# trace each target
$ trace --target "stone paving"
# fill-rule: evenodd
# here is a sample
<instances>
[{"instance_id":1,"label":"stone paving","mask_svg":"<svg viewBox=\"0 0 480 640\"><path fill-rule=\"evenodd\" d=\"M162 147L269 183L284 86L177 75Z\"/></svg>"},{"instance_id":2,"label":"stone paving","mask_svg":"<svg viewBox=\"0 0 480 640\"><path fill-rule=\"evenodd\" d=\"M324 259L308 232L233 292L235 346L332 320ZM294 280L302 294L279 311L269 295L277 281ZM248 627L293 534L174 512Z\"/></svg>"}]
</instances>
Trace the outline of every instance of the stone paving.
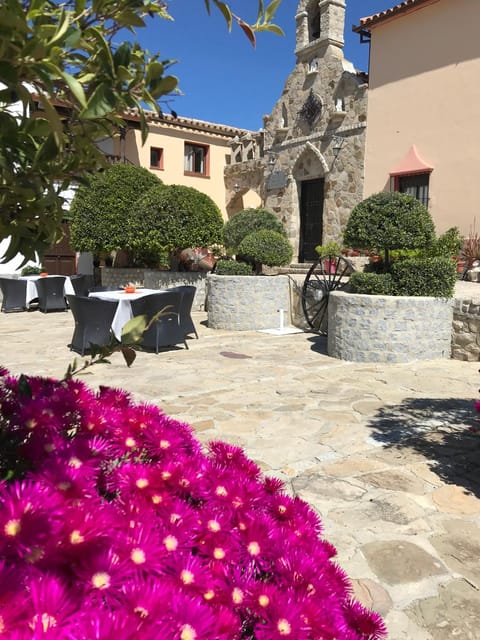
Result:
<instances>
[{"instance_id":1,"label":"stone paving","mask_svg":"<svg viewBox=\"0 0 480 640\"><path fill-rule=\"evenodd\" d=\"M195 313L194 318L201 338L189 341L190 350L178 349L156 354L140 353L130 370L116 353L109 364L96 366L83 378L92 386L103 384L129 389L137 399L155 402L173 417L192 424L203 442L220 438L242 446L265 472L284 479L289 490L309 502L322 516L326 538L338 548L338 562L351 576L356 596L385 616L391 640L415 640L480 639L480 437L473 408L480 384L479 363L450 360L418 362L410 364L361 364L335 360L325 355L325 338L306 333L277 336L258 332L231 332L206 328L206 313ZM19 314L0 314L0 363L15 373L61 376L72 359L68 346L74 324L70 312L43 314L37 311Z\"/></svg>"}]
</instances>

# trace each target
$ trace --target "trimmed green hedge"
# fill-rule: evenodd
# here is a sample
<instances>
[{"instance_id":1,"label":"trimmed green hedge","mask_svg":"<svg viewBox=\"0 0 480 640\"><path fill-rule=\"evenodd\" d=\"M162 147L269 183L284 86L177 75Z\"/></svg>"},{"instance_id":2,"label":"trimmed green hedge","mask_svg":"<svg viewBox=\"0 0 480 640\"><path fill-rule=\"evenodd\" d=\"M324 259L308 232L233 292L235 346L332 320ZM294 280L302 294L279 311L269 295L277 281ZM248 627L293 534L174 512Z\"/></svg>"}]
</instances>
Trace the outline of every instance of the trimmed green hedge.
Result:
<instances>
[{"instance_id":1,"label":"trimmed green hedge","mask_svg":"<svg viewBox=\"0 0 480 640\"><path fill-rule=\"evenodd\" d=\"M411 195L395 192L382 192L373 195L356 205L352 211L343 234L343 240L346 245L372 250L411 249L426 247L434 243L435 239L434 223L427 208Z\"/></svg>"},{"instance_id":2,"label":"trimmed green hedge","mask_svg":"<svg viewBox=\"0 0 480 640\"><path fill-rule=\"evenodd\" d=\"M167 185L151 189L137 202L135 210L131 212L126 226L135 230L135 235L132 240L132 249L140 253L148 253L180 250L191 247L206 247L216 244L221 244L223 239L223 220L219 208L209 196L193 188L180 185Z\"/></svg>"},{"instance_id":3,"label":"trimmed green hedge","mask_svg":"<svg viewBox=\"0 0 480 640\"><path fill-rule=\"evenodd\" d=\"M399 259L393 262L389 273L361 272L356 272L351 275L349 282L350 292L373 295L416 296L441 297L453 297L456 278L456 266L450 257L440 256L442 257L417 257L405 259Z\"/></svg>"},{"instance_id":4,"label":"trimmed green hedge","mask_svg":"<svg viewBox=\"0 0 480 640\"><path fill-rule=\"evenodd\" d=\"M162 182L148 170L137 166L126 164L115 164L100 172L86 178L86 182L78 188L72 201L69 213L71 246L78 251L91 251L95 254L108 253L112 251L128 248L132 238L127 233L137 236L138 230L126 223L135 210L137 199L152 187L162 187Z\"/></svg>"},{"instance_id":5,"label":"trimmed green hedge","mask_svg":"<svg viewBox=\"0 0 480 640\"><path fill-rule=\"evenodd\" d=\"M282 266L290 263L293 253L292 248L287 238L274 230L263 229L249 234L242 241L238 247L238 253L254 263L258 263L270 266Z\"/></svg>"},{"instance_id":6,"label":"trimmed green hedge","mask_svg":"<svg viewBox=\"0 0 480 640\"><path fill-rule=\"evenodd\" d=\"M287 235L282 223L274 214L267 210L262 208L250 208L238 212L229 220L225 223L224 230L224 241L225 247L235 253L239 253L238 248L243 239L252 232L267 229L275 231L285 237Z\"/></svg>"},{"instance_id":7,"label":"trimmed green hedge","mask_svg":"<svg viewBox=\"0 0 480 640\"><path fill-rule=\"evenodd\" d=\"M393 295L393 280L391 274L387 273L363 272L355 272L350 276L349 283L349 288L352 293L375 295Z\"/></svg>"},{"instance_id":8,"label":"trimmed green hedge","mask_svg":"<svg viewBox=\"0 0 480 640\"><path fill-rule=\"evenodd\" d=\"M414 258L396 261L391 265L391 273L394 284L394 295L416 296L453 297L456 279L456 266L450 257L440 256L429 258Z\"/></svg>"},{"instance_id":9,"label":"trimmed green hedge","mask_svg":"<svg viewBox=\"0 0 480 640\"><path fill-rule=\"evenodd\" d=\"M252 266L244 262L238 262L234 260L223 260L221 259L216 262L214 273L217 275L238 275L242 276L245 275L249 276L254 275L253 271Z\"/></svg>"}]
</instances>

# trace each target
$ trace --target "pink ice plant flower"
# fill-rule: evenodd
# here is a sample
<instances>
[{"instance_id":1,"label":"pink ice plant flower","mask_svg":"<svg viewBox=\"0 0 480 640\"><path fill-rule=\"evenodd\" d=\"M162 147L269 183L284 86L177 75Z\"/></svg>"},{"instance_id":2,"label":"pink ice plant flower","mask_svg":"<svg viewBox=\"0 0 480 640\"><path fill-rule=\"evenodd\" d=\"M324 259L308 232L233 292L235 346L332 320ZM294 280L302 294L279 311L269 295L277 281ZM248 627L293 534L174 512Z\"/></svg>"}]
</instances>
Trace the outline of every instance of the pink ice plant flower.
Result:
<instances>
[{"instance_id":1,"label":"pink ice plant flower","mask_svg":"<svg viewBox=\"0 0 480 640\"><path fill-rule=\"evenodd\" d=\"M0 369L0 637L10 640L254 640L382 640L387 634L381 618L352 599L350 580L335 562L335 547L322 537L322 525L317 513L299 498L289 496L278 479L266 478L240 447L217 441L203 448L189 425L172 419L150 403L135 403L127 391L102 387L97 393L78 380L62 381L37 377L15 377Z\"/></svg>"}]
</instances>

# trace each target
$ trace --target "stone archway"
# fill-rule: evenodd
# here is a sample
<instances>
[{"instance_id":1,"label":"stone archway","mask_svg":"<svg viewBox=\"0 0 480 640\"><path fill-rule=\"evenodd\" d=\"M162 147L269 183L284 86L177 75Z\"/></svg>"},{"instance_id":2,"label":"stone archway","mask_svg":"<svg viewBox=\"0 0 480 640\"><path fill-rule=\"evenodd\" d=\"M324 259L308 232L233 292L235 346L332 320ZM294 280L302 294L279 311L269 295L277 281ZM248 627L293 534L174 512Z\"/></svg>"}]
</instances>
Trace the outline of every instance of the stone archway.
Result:
<instances>
[{"instance_id":1,"label":"stone archway","mask_svg":"<svg viewBox=\"0 0 480 640\"><path fill-rule=\"evenodd\" d=\"M292 173L297 185L298 237L298 259L300 263L314 261L316 257L315 247L323 242L325 183L325 178L329 171L328 166L321 152L311 143L307 142L298 152L294 160Z\"/></svg>"}]
</instances>

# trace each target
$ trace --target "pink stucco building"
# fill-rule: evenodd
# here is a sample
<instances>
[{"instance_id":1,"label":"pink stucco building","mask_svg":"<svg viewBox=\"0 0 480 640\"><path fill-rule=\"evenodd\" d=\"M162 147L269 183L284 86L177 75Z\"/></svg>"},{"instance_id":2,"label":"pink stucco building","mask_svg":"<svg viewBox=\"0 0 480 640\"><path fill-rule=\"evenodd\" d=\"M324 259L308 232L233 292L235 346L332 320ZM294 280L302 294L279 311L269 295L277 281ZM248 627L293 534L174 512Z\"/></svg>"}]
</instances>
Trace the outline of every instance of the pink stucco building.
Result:
<instances>
[{"instance_id":1,"label":"pink stucco building","mask_svg":"<svg viewBox=\"0 0 480 640\"><path fill-rule=\"evenodd\" d=\"M366 142L364 197L383 190L397 190L410 192L427 203L439 233L456 224L463 235L468 235L477 218L477 231L480 226L480 206L476 188L480 178L480 40L478 34L480 19L480 0L407 0L389 9L363 19L354 29L364 40L370 40L368 108Z\"/></svg>"}]
</instances>

